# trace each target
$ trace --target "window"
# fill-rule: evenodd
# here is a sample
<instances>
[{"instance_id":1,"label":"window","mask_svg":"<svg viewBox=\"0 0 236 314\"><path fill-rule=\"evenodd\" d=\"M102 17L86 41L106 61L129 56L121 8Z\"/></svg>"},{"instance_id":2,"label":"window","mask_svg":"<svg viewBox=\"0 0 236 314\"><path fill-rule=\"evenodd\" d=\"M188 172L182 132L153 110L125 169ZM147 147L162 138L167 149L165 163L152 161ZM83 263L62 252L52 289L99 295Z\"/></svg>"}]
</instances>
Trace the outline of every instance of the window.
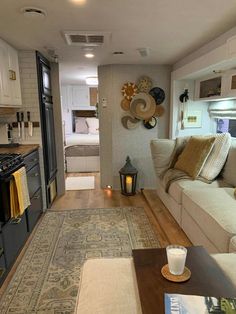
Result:
<instances>
[{"instance_id":1,"label":"window","mask_svg":"<svg viewBox=\"0 0 236 314\"><path fill-rule=\"evenodd\" d=\"M232 137L236 137L236 120L234 119L216 119L217 125L217 133L221 133L228 132L230 133Z\"/></svg>"}]
</instances>

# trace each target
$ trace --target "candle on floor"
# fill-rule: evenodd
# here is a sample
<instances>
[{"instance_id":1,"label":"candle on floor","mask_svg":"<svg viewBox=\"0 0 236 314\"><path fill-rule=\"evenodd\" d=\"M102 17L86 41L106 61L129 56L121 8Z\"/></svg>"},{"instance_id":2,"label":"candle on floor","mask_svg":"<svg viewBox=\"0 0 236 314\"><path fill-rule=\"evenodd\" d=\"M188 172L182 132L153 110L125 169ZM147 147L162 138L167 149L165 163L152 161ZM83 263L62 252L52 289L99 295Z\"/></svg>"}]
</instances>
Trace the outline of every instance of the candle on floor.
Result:
<instances>
[{"instance_id":1,"label":"candle on floor","mask_svg":"<svg viewBox=\"0 0 236 314\"><path fill-rule=\"evenodd\" d=\"M132 191L132 177L131 176L127 176L126 179L126 191L127 193L131 193Z\"/></svg>"},{"instance_id":2,"label":"candle on floor","mask_svg":"<svg viewBox=\"0 0 236 314\"><path fill-rule=\"evenodd\" d=\"M166 248L167 254L168 265L170 273L174 275L179 275L183 274L184 270L187 252L187 250L185 247L181 246L173 245L171 245Z\"/></svg>"}]
</instances>

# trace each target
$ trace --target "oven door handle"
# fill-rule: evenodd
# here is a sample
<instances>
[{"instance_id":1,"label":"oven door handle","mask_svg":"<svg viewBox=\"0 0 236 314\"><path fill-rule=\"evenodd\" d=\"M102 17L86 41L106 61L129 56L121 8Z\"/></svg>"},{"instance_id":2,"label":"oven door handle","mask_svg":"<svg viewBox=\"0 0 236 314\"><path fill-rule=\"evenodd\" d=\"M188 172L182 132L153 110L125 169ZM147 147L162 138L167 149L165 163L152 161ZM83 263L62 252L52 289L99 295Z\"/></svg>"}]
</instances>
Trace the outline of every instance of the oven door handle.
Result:
<instances>
[{"instance_id":1,"label":"oven door handle","mask_svg":"<svg viewBox=\"0 0 236 314\"><path fill-rule=\"evenodd\" d=\"M19 224L21 222L22 218L18 217L17 218L13 218L10 220L10 224L14 224L12 225Z\"/></svg>"}]
</instances>

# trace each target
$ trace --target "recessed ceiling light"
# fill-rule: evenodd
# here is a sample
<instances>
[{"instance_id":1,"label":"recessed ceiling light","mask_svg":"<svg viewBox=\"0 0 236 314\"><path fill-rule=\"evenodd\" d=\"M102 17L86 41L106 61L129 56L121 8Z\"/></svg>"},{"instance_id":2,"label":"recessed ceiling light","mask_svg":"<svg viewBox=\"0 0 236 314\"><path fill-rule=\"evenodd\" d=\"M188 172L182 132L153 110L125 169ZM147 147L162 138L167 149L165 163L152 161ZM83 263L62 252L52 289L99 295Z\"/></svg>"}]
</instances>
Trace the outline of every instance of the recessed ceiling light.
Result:
<instances>
[{"instance_id":1,"label":"recessed ceiling light","mask_svg":"<svg viewBox=\"0 0 236 314\"><path fill-rule=\"evenodd\" d=\"M112 53L114 54L112 55L123 55L125 53L121 51L116 51Z\"/></svg>"},{"instance_id":2,"label":"recessed ceiling light","mask_svg":"<svg viewBox=\"0 0 236 314\"><path fill-rule=\"evenodd\" d=\"M86 84L88 85L92 85L97 86L98 84L98 78L96 77L87 77L86 80Z\"/></svg>"},{"instance_id":3,"label":"recessed ceiling light","mask_svg":"<svg viewBox=\"0 0 236 314\"><path fill-rule=\"evenodd\" d=\"M41 19L46 17L46 12L43 10L39 8L33 7L25 7L21 9L21 12L25 17L30 18L39 18Z\"/></svg>"},{"instance_id":4,"label":"recessed ceiling light","mask_svg":"<svg viewBox=\"0 0 236 314\"><path fill-rule=\"evenodd\" d=\"M93 58L94 56L94 54L92 53L86 53L85 56L87 58Z\"/></svg>"},{"instance_id":5,"label":"recessed ceiling light","mask_svg":"<svg viewBox=\"0 0 236 314\"><path fill-rule=\"evenodd\" d=\"M85 0L68 0L73 3L81 5L79 4L83 4L87 1Z\"/></svg>"}]
</instances>

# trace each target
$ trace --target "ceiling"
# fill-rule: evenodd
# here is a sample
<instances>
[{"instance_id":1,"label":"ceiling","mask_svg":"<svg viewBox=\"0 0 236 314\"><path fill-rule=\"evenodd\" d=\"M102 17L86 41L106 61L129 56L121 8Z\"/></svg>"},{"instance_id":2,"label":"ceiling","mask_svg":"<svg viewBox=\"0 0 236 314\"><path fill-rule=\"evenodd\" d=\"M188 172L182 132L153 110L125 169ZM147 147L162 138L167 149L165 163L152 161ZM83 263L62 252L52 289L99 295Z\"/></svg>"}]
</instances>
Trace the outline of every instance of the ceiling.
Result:
<instances>
[{"instance_id":1,"label":"ceiling","mask_svg":"<svg viewBox=\"0 0 236 314\"><path fill-rule=\"evenodd\" d=\"M236 19L236 0L207 0L201 1L189 0L65 0L0 0L0 36L18 49L36 49L44 53L48 49L54 49L59 58L62 82L74 84L83 83L86 76L94 76L97 72L97 66L103 64L173 64L186 55L234 26ZM96 31L105 31L111 33L111 38L108 44L94 50L95 57L91 59L86 59L81 48L68 46L62 35L63 30ZM45 10L47 14L46 19L32 19L26 18L21 14L20 9L25 6L34 6ZM136 49L143 47L150 47L150 55L142 58ZM124 55L113 56L113 51L123 51Z\"/></svg>"}]
</instances>

